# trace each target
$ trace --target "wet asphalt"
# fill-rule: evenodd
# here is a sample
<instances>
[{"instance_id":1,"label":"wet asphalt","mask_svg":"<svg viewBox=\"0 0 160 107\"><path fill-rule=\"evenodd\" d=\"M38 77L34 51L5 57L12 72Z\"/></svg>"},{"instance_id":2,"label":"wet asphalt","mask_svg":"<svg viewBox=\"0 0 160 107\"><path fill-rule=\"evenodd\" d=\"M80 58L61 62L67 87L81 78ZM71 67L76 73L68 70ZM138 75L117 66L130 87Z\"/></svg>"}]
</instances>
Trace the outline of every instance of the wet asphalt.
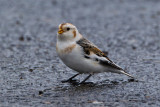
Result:
<instances>
[{"instance_id":1,"label":"wet asphalt","mask_svg":"<svg viewBox=\"0 0 160 107\"><path fill-rule=\"evenodd\" d=\"M160 107L160 25L160 1L156 0L86 0L7 0L0 0L0 107L10 107L15 106L20 107L24 106L25 107L31 106L38 107L85 107L107 107L105 106L114 107ZM91 84L79 85L75 85L67 83L61 83L61 81L70 77L77 73L64 65L57 56L55 47L56 43L56 33L59 24L65 22L70 22L77 26L81 34L82 34L91 41L95 43L100 49L108 53L109 58L126 70L140 81L134 81L124 75L105 73L98 74L91 77L87 82L94 82ZM88 75L82 75L76 78L78 80L82 80Z\"/></svg>"}]
</instances>

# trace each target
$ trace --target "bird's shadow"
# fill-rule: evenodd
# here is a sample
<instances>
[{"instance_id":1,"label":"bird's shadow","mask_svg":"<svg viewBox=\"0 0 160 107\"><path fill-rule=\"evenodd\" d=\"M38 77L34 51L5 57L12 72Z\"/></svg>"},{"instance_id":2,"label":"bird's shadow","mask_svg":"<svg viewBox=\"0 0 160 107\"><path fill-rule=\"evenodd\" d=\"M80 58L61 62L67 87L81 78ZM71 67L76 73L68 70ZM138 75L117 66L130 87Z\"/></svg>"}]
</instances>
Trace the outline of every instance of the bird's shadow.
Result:
<instances>
[{"instance_id":1,"label":"bird's shadow","mask_svg":"<svg viewBox=\"0 0 160 107\"><path fill-rule=\"evenodd\" d=\"M117 85L121 83L122 84L128 83L131 82L138 82L138 80L132 78L130 79L126 80L128 81L119 81L113 80L114 81L107 80L109 79L99 82L102 84L112 84ZM98 84L99 83L89 82L80 83L79 80L73 79L75 80L73 80L69 82L67 82L74 86L83 86L87 85L90 86L94 86Z\"/></svg>"},{"instance_id":2,"label":"bird's shadow","mask_svg":"<svg viewBox=\"0 0 160 107\"><path fill-rule=\"evenodd\" d=\"M78 80L74 80L74 81L68 83L64 83L56 87L52 88L49 88L42 91L45 93L47 93L48 96L49 94L52 95L53 93L52 91L54 90L55 93L64 93L62 94L66 93L73 94L73 95L79 93L86 93L94 91L100 91L100 90L102 91L107 89L108 90L113 89L120 86L125 85L131 82L136 82L138 81L134 81L129 79L126 81L119 81L115 80L111 81L107 79L108 80L106 80L99 82L94 82L96 83L90 82L86 82L82 84L81 83L80 85Z\"/></svg>"},{"instance_id":3,"label":"bird's shadow","mask_svg":"<svg viewBox=\"0 0 160 107\"><path fill-rule=\"evenodd\" d=\"M82 84L80 84L78 80L76 80L69 82L70 85L67 89L67 91L73 91L74 90L79 91L83 91L83 93L85 89L87 92L87 90L102 89L113 89L118 86L120 85L124 85L131 82L139 82L133 79L129 79L126 81L117 81L115 80L111 81L107 79L108 80L106 80L99 82L93 83L95 82L86 82ZM63 88L62 90L64 90Z\"/></svg>"}]
</instances>

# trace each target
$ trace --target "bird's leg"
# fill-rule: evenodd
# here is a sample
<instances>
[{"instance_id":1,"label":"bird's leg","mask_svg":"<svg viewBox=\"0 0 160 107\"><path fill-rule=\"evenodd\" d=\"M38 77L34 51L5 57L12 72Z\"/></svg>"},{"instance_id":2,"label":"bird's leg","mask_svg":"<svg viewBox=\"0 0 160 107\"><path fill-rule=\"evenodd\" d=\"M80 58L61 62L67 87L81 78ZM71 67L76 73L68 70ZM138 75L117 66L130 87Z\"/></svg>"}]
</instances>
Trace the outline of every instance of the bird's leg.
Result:
<instances>
[{"instance_id":1,"label":"bird's leg","mask_svg":"<svg viewBox=\"0 0 160 107\"><path fill-rule=\"evenodd\" d=\"M77 74L66 80L60 81L63 83L67 82L71 82L73 78L74 78L80 74L79 72L78 74Z\"/></svg>"},{"instance_id":2,"label":"bird's leg","mask_svg":"<svg viewBox=\"0 0 160 107\"><path fill-rule=\"evenodd\" d=\"M92 76L92 75L93 74L89 74L82 82L79 83L81 84L86 83L84 82Z\"/></svg>"}]
</instances>

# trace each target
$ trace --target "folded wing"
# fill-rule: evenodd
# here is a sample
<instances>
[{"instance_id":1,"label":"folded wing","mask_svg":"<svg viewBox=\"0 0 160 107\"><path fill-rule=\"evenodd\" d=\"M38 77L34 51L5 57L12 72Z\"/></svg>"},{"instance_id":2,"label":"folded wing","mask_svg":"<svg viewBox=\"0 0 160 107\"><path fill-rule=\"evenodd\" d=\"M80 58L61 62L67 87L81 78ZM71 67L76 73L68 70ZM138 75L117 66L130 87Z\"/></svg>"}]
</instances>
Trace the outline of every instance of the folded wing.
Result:
<instances>
[{"instance_id":1,"label":"folded wing","mask_svg":"<svg viewBox=\"0 0 160 107\"><path fill-rule=\"evenodd\" d=\"M87 58L99 61L100 63L101 64L105 66L105 65L110 66L116 68L120 70L122 70L122 68L121 68L115 64L114 63L114 62L110 60L107 56L108 55L106 55L92 43L86 39L84 38L80 39L78 42L77 40L77 44L78 44L83 48L84 52L84 56Z\"/></svg>"},{"instance_id":2,"label":"folded wing","mask_svg":"<svg viewBox=\"0 0 160 107\"><path fill-rule=\"evenodd\" d=\"M104 66L106 66L111 67L120 71L120 73L122 73L133 78L130 74L126 73L122 68L117 65L106 56L108 55L106 55L92 43L86 39L85 38L81 38L78 42L77 40L77 44L81 46L83 48L84 52L84 56L85 58L97 61Z\"/></svg>"}]
</instances>

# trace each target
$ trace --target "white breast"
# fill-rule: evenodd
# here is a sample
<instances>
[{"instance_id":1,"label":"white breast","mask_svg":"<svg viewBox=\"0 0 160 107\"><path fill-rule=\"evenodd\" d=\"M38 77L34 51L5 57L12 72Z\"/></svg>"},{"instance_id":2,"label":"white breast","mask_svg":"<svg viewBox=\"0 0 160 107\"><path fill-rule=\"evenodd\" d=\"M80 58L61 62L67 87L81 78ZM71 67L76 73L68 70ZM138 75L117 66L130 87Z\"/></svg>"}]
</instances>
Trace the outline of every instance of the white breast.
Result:
<instances>
[{"instance_id":1,"label":"white breast","mask_svg":"<svg viewBox=\"0 0 160 107\"><path fill-rule=\"evenodd\" d=\"M83 51L83 49L78 45L76 45L72 51L68 53L58 53L58 54L61 59L65 64L66 65L72 69L78 72L83 73L93 73L91 72L96 73L102 72L102 66L98 64L98 62L88 59L84 58ZM60 48L59 46L58 48Z\"/></svg>"}]
</instances>

